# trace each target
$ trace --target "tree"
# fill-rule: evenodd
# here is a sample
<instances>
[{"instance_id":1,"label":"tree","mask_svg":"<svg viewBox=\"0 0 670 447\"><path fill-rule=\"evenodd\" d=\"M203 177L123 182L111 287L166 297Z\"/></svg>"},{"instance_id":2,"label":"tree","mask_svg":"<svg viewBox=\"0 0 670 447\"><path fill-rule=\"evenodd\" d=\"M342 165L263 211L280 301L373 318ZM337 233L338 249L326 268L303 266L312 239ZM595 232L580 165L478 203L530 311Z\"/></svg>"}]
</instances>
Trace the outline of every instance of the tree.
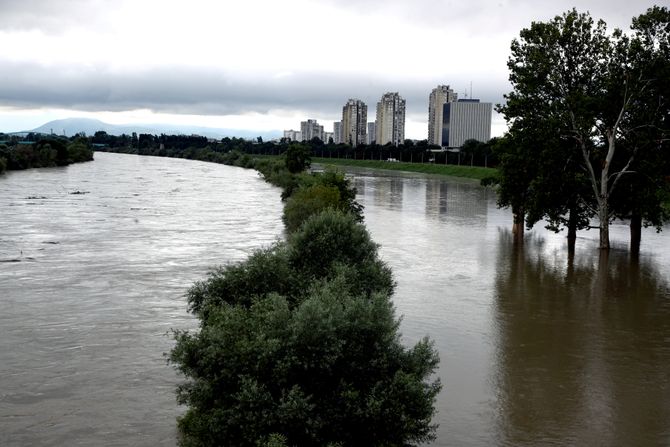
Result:
<instances>
[{"instance_id":1,"label":"tree","mask_svg":"<svg viewBox=\"0 0 670 447\"><path fill-rule=\"evenodd\" d=\"M511 207L513 215L513 224L512 231L515 242L521 242L523 238L526 209L530 201L529 197L531 193L531 184L536 175L538 168L538 142L531 132L521 132L513 127L507 134L496 141L493 150L499 160L499 176L495 178L486 178L481 181L484 186L498 184L498 206L503 207Z\"/></svg>"},{"instance_id":2,"label":"tree","mask_svg":"<svg viewBox=\"0 0 670 447\"><path fill-rule=\"evenodd\" d=\"M407 446L433 439L435 426L431 424L435 398L440 389L440 381L428 381L438 364L437 354L430 340L424 339L408 350L399 342L398 325L390 298L394 286L390 271L378 258L377 249L364 227L348 215L331 210L312 217L285 243L255 254L245 263L220 269L189 292L190 309L202 320L199 332L176 332L176 345L170 354L170 360L189 380L178 387L178 400L189 408L179 420L180 444L184 446L234 445L239 446L355 446Z\"/></svg>"},{"instance_id":3,"label":"tree","mask_svg":"<svg viewBox=\"0 0 670 447\"><path fill-rule=\"evenodd\" d=\"M72 163L75 162L89 161L93 160L93 152L91 148L91 144L88 139L81 137L77 138L67 146L67 150L68 162Z\"/></svg>"},{"instance_id":4,"label":"tree","mask_svg":"<svg viewBox=\"0 0 670 447\"><path fill-rule=\"evenodd\" d=\"M285 153L285 160L287 169L292 173L298 173L303 171L311 166L311 150L309 146L299 143L291 143Z\"/></svg>"},{"instance_id":5,"label":"tree","mask_svg":"<svg viewBox=\"0 0 670 447\"><path fill-rule=\"evenodd\" d=\"M613 207L615 213L618 217L630 219L631 242L631 252L635 253L639 251L642 224L655 226L660 232L661 227L670 217L670 212L666 205L670 196L670 145L668 139L670 128L670 13L668 9L655 6L632 21L633 36L630 53L632 60L631 65L638 67L648 86L631 106L635 113L626 114L624 126L630 131L622 135L621 144L627 152L636 155L630 167L631 174L623 178L620 187L624 193L617 197ZM643 152L643 157L636 156Z\"/></svg>"},{"instance_id":6,"label":"tree","mask_svg":"<svg viewBox=\"0 0 670 447\"><path fill-rule=\"evenodd\" d=\"M590 199L582 204L592 207L600 222L600 248L609 249L609 223L616 213L610 208L616 195L621 193L619 187L625 176L635 173L632 168L635 161L646 158L648 150L640 145L629 146L622 143L642 126L657 126L661 115L656 104L667 103L668 98L660 94L661 86L668 81L659 76L660 72L650 73L649 60L661 60L664 54L637 34L630 38L617 29L610 36L603 21L594 22L588 14L580 14L575 9L546 23L533 23L530 28L521 31L519 40L513 40L508 65L513 91L506 96L507 103L499 108L515 133L537 132L541 128L574 144L581 156L579 168L586 173L591 189ZM653 15L654 27L667 29L668 17L666 8L657 8L646 15ZM566 145L558 145L553 150L562 150ZM642 49L645 59L637 57Z\"/></svg>"}]
</instances>

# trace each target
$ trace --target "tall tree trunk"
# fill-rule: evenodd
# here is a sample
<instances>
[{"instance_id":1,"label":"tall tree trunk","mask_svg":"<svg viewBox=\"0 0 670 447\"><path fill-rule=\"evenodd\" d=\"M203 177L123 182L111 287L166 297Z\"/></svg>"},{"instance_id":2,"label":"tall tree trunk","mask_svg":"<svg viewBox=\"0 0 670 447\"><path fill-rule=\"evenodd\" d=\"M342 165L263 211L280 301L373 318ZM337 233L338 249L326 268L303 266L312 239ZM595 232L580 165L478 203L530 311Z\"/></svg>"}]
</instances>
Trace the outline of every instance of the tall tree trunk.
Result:
<instances>
[{"instance_id":1,"label":"tall tree trunk","mask_svg":"<svg viewBox=\"0 0 670 447\"><path fill-rule=\"evenodd\" d=\"M608 152L608 156L603 166L601 174L600 191L600 195L598 199L598 207L600 246L601 250L610 250L609 231L609 169L611 157ZM612 141L610 141L610 153L614 153L614 145Z\"/></svg>"},{"instance_id":2,"label":"tall tree trunk","mask_svg":"<svg viewBox=\"0 0 670 447\"><path fill-rule=\"evenodd\" d=\"M512 230L513 238L515 243L519 243L523 242L524 232L524 225L525 211L522 207L518 207L513 209L513 225Z\"/></svg>"},{"instance_id":3,"label":"tall tree trunk","mask_svg":"<svg viewBox=\"0 0 670 447\"><path fill-rule=\"evenodd\" d=\"M639 213L634 212L631 217L630 224L630 252L634 255L638 255L640 250L641 238L642 218Z\"/></svg>"},{"instance_id":4,"label":"tall tree trunk","mask_svg":"<svg viewBox=\"0 0 670 447\"><path fill-rule=\"evenodd\" d=\"M567 237L568 241L568 252L574 254L577 232L577 210L573 207L571 207L569 212L568 223L568 233Z\"/></svg>"},{"instance_id":5,"label":"tall tree trunk","mask_svg":"<svg viewBox=\"0 0 670 447\"><path fill-rule=\"evenodd\" d=\"M610 250L609 231L609 216L608 203L606 198L599 203L598 216L600 221L599 226L600 246L598 247L602 250Z\"/></svg>"}]
</instances>

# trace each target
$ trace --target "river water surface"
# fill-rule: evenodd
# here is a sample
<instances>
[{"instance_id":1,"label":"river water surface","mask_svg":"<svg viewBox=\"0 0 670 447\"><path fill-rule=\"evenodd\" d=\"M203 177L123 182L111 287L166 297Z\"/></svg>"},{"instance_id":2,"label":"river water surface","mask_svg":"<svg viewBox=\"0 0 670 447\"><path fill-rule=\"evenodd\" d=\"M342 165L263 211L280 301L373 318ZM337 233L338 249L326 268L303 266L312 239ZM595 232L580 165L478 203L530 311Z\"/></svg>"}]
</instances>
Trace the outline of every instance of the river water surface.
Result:
<instances>
[{"instance_id":1,"label":"river water surface","mask_svg":"<svg viewBox=\"0 0 670 447\"><path fill-rule=\"evenodd\" d=\"M564 238L537 227L527 234L524 246L514 248L509 231L511 215L495 207L495 194L469 181L415 175L352 170L368 227L399 282L394 300L402 321L403 340L409 345L428 333L442 356L439 375L445 387L437 400L438 437L434 446L543 445L670 445L670 247L667 234L644 230L641 256L635 261L626 254L627 227L616 223L611 230L614 248L608 256L599 256L595 232L580 233L574 258L568 256ZM282 237L280 190L265 184L254 171L184 160L97 153L95 162L59 168L7 173L0 181L0 446L81 445L175 445L175 418L182 410L175 404L174 389L179 378L162 356L173 345L168 330L194 328L196 323L186 312L184 292L194 281L204 278L209 266L242 260L253 250Z\"/></svg>"}]
</instances>

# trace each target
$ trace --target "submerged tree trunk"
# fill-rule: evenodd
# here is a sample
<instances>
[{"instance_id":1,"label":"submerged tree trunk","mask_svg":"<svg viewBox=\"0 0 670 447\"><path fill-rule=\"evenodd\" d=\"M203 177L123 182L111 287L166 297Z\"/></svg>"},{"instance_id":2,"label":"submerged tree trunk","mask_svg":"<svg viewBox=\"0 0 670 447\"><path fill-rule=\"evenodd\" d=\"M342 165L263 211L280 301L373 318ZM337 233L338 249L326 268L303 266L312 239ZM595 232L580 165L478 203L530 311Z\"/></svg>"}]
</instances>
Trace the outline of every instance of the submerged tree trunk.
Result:
<instances>
[{"instance_id":1,"label":"submerged tree trunk","mask_svg":"<svg viewBox=\"0 0 670 447\"><path fill-rule=\"evenodd\" d=\"M614 143L613 138L609 138L610 142L610 147L601 172L600 193L598 200L598 209L600 241L600 250L610 250L609 231L609 168L614 152Z\"/></svg>"},{"instance_id":2,"label":"submerged tree trunk","mask_svg":"<svg viewBox=\"0 0 670 447\"><path fill-rule=\"evenodd\" d=\"M513 209L513 225L512 230L513 238L515 243L523 242L524 232L524 224L525 212L523 207L518 207Z\"/></svg>"},{"instance_id":3,"label":"submerged tree trunk","mask_svg":"<svg viewBox=\"0 0 670 447\"><path fill-rule=\"evenodd\" d=\"M568 219L568 233L567 237L568 241L568 252L574 254L577 232L578 214L577 210L571 206Z\"/></svg>"},{"instance_id":4,"label":"submerged tree trunk","mask_svg":"<svg viewBox=\"0 0 670 447\"><path fill-rule=\"evenodd\" d=\"M600 244L599 248L602 250L610 250L609 231L609 215L608 204L606 198L599 205L598 213L599 221L599 228Z\"/></svg>"},{"instance_id":5,"label":"submerged tree trunk","mask_svg":"<svg viewBox=\"0 0 670 447\"><path fill-rule=\"evenodd\" d=\"M642 218L640 214L635 213L631 216L630 225L630 252L635 255L639 254L640 249L641 239Z\"/></svg>"}]
</instances>

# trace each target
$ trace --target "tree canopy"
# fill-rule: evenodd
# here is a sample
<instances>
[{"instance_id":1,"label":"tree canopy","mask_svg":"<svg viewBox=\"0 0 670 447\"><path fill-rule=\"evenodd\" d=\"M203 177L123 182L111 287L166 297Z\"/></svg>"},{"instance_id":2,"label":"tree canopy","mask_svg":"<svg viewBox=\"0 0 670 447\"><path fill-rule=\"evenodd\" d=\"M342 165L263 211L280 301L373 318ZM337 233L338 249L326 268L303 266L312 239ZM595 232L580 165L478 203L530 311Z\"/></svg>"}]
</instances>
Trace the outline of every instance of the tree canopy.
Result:
<instances>
[{"instance_id":1,"label":"tree canopy","mask_svg":"<svg viewBox=\"0 0 670 447\"><path fill-rule=\"evenodd\" d=\"M178 390L179 402L188 405L188 411L179 419L180 443L185 446L235 445L240 446L356 446L412 446L433 438L435 426L431 424L435 397L440 389L439 380L429 381L438 364L437 352L427 338L408 349L400 343L397 320L390 298L394 284L390 271L377 256L377 248L362 224L356 222L354 216L334 210L326 210L309 218L286 242L256 253L242 264L220 268L188 292L191 309L202 321L198 332L176 332L176 345L169 358L188 379Z\"/></svg>"},{"instance_id":2,"label":"tree canopy","mask_svg":"<svg viewBox=\"0 0 670 447\"><path fill-rule=\"evenodd\" d=\"M668 89L670 14L667 8L654 7L633 21L630 34L615 30L609 33L603 21L595 22L589 15L572 10L547 22L534 22L513 41L508 66L513 90L505 96L506 103L498 107L510 125L509 141L524 142L524 149L516 151L518 166L500 169L503 180L501 186L502 203L521 202L523 211L532 210L531 221L546 217L556 226L583 227L591 216L598 215L601 248L609 249L609 223L614 218L638 214L649 223L657 225L668 217L662 206L664 195L657 191L668 191L667 173L668 143L668 112L670 105ZM516 181L504 178L523 171L523 178Z\"/></svg>"}]
</instances>

